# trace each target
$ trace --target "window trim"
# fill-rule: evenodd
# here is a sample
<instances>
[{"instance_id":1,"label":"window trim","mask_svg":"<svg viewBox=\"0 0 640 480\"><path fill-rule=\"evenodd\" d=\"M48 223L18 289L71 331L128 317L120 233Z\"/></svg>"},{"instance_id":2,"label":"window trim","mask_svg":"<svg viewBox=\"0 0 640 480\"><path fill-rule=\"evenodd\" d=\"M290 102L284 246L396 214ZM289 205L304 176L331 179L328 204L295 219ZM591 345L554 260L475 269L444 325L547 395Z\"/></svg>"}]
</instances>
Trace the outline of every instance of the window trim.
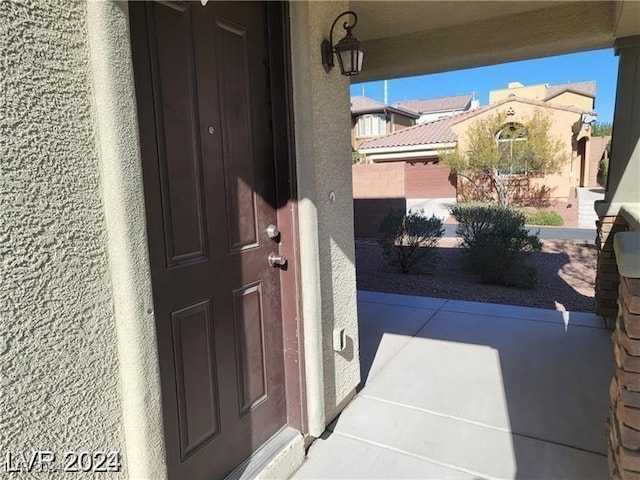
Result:
<instances>
[{"instance_id":1,"label":"window trim","mask_svg":"<svg viewBox=\"0 0 640 480\"><path fill-rule=\"evenodd\" d=\"M498 173L502 175L511 175L515 176L522 175L527 175L534 172L529 172L525 163L523 171L517 172L513 172L513 145L517 142L525 142L528 140L526 128L523 124L516 122L507 122L496 134L496 142L498 149L499 154L500 152L500 144L508 144L510 149L509 160L508 158L509 172L502 170L500 164L498 167ZM523 132L516 137L501 138L507 128L511 128L511 131L519 130Z\"/></svg>"},{"instance_id":2,"label":"window trim","mask_svg":"<svg viewBox=\"0 0 640 480\"><path fill-rule=\"evenodd\" d=\"M386 114L382 113L370 113L357 116L355 126L355 134L356 138L362 138L382 136L386 134L387 122ZM373 121L377 119L377 123ZM374 123L376 127L374 130Z\"/></svg>"}]
</instances>

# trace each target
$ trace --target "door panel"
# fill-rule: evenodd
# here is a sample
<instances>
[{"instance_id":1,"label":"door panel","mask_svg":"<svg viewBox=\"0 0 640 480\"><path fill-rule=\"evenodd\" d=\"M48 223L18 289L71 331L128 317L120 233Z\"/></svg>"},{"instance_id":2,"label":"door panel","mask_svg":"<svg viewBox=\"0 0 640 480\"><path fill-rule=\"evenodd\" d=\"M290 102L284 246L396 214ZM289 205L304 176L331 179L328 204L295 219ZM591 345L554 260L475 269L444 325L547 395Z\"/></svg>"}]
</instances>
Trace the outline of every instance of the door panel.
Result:
<instances>
[{"instance_id":1,"label":"door panel","mask_svg":"<svg viewBox=\"0 0 640 480\"><path fill-rule=\"evenodd\" d=\"M227 213L231 238L231 252L257 245L256 226L257 220L254 195L254 175L252 157L252 136L250 118L250 77L248 69L247 32L244 28L221 18L216 18L215 27L215 37L217 45L218 75L221 109L228 114L222 118L221 130L223 137L223 153L227 199Z\"/></svg>"},{"instance_id":2,"label":"door panel","mask_svg":"<svg viewBox=\"0 0 640 480\"><path fill-rule=\"evenodd\" d=\"M238 352L239 378L239 393L242 416L266 399L266 373L264 357L264 343L261 284L257 284L237 290L234 294L235 310L236 351Z\"/></svg>"},{"instance_id":3,"label":"door panel","mask_svg":"<svg viewBox=\"0 0 640 480\"><path fill-rule=\"evenodd\" d=\"M220 432L220 426L216 371L215 344L210 306L208 300L171 313L178 404L181 453L183 459Z\"/></svg>"},{"instance_id":4,"label":"door panel","mask_svg":"<svg viewBox=\"0 0 640 480\"><path fill-rule=\"evenodd\" d=\"M190 260L203 259L206 255L204 214L202 202L202 171L196 85L193 43L189 40L193 34L190 14L185 5L169 4L163 8L155 9L155 24L162 27L162 32L154 36L153 51L151 56L156 106L162 106L156 112L161 189L168 265L174 266Z\"/></svg>"},{"instance_id":5,"label":"door panel","mask_svg":"<svg viewBox=\"0 0 640 480\"><path fill-rule=\"evenodd\" d=\"M169 475L173 478L220 478L229 473L286 424L283 333L279 269L268 266L268 253L278 253L278 244L265 234L268 224L277 224L276 192L267 27L263 2L210 2L204 7L198 2L157 2L144 4L130 3L139 111L148 230Z\"/></svg>"}]
</instances>

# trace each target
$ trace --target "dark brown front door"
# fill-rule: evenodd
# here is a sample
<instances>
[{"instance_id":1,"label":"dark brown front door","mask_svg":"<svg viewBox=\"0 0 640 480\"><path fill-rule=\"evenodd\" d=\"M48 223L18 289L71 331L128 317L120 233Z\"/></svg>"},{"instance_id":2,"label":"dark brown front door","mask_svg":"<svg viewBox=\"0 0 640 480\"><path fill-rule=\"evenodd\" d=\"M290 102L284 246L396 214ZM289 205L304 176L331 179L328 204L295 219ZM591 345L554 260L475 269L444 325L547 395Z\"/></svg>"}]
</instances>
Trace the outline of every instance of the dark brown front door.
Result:
<instances>
[{"instance_id":1,"label":"dark brown front door","mask_svg":"<svg viewBox=\"0 0 640 480\"><path fill-rule=\"evenodd\" d=\"M259 2L209 2L205 7L199 2L160 2L130 5L149 241L159 353L168 468L171 478L220 478L229 473L286 423L280 269L269 265L267 256L278 251L278 242L267 235L268 225L277 225L276 198L266 6Z\"/></svg>"}]
</instances>

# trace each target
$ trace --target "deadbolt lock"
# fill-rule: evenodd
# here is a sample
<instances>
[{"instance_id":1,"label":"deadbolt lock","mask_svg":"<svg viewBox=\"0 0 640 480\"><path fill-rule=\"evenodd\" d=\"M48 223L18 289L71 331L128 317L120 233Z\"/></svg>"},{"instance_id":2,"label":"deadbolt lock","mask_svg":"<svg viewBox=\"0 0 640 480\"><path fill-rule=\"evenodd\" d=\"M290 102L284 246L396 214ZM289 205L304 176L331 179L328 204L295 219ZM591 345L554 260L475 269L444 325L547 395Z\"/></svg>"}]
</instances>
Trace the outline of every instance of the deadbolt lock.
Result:
<instances>
[{"instance_id":1,"label":"deadbolt lock","mask_svg":"<svg viewBox=\"0 0 640 480\"><path fill-rule=\"evenodd\" d=\"M279 237L280 233L279 229L275 225L271 224L267 227L266 232L268 237L272 239Z\"/></svg>"}]
</instances>

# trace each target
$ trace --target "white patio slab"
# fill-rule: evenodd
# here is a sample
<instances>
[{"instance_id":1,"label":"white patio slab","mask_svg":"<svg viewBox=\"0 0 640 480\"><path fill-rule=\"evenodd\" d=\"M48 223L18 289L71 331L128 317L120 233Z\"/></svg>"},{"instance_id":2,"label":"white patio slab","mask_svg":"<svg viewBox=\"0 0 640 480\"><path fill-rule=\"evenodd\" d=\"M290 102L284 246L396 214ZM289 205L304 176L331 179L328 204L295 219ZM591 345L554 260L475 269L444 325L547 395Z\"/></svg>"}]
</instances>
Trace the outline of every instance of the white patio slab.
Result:
<instances>
[{"instance_id":1,"label":"white patio slab","mask_svg":"<svg viewBox=\"0 0 640 480\"><path fill-rule=\"evenodd\" d=\"M509 431L488 427L461 420L368 398L358 397L344 412L333 429L336 433L366 442L373 442L391 449L404 452L483 478L513 479L517 478L556 479L607 479L606 458L602 456L526 437L512 435Z\"/></svg>"},{"instance_id":2,"label":"white patio slab","mask_svg":"<svg viewBox=\"0 0 640 480\"><path fill-rule=\"evenodd\" d=\"M362 394L512 431L516 433L601 453L605 452L604 426L608 409L608 388L613 372L612 350L608 330L574 326L565 330L564 326L547 322L453 312L440 310L426 325L363 389Z\"/></svg>"},{"instance_id":3,"label":"white patio slab","mask_svg":"<svg viewBox=\"0 0 640 480\"><path fill-rule=\"evenodd\" d=\"M409 306L393 306L393 315L389 314L388 306L377 303L359 302L359 330L360 352L361 375L363 383L377 374L379 370L393 358L427 322L435 314L436 310Z\"/></svg>"},{"instance_id":4,"label":"white patio slab","mask_svg":"<svg viewBox=\"0 0 640 480\"><path fill-rule=\"evenodd\" d=\"M410 306L431 309L439 309L448 302L448 300L439 298L429 297L424 297L400 294L366 291L359 290L357 294L358 300L360 302L378 303L387 305Z\"/></svg>"},{"instance_id":5,"label":"white patio slab","mask_svg":"<svg viewBox=\"0 0 640 480\"><path fill-rule=\"evenodd\" d=\"M331 428L334 433L312 445L308 461L294 478L505 478L576 479L607 478L604 426L608 408L608 386L613 373L613 361L609 333L596 315L569 313L563 317L559 311L366 292L359 292L360 345L363 369L372 368L361 391Z\"/></svg>"},{"instance_id":6,"label":"white patio slab","mask_svg":"<svg viewBox=\"0 0 640 480\"><path fill-rule=\"evenodd\" d=\"M337 433L330 436L327 440L319 439L314 444L303 467L297 474L295 478L300 479L405 479L428 478L447 480L469 480L477 478L477 476L443 466L407 453L401 452L360 440L347 437Z\"/></svg>"},{"instance_id":7,"label":"white patio slab","mask_svg":"<svg viewBox=\"0 0 640 480\"><path fill-rule=\"evenodd\" d=\"M523 320L530 320L551 322L566 325L578 325L605 329L604 319L592 313L563 311L522 306L455 300L449 300L443 305L442 309L446 311L473 313L501 317L515 318Z\"/></svg>"}]
</instances>

